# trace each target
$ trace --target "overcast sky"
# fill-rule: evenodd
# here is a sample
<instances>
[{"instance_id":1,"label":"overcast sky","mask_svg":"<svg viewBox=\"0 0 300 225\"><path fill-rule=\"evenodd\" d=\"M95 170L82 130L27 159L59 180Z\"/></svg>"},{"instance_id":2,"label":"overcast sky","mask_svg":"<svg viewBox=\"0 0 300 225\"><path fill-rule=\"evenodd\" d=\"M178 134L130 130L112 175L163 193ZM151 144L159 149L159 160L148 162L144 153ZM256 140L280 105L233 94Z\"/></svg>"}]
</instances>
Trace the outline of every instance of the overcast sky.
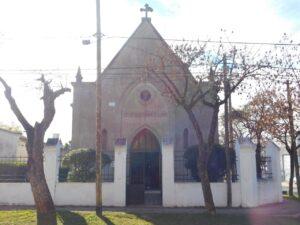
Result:
<instances>
[{"instance_id":1,"label":"overcast sky","mask_svg":"<svg viewBox=\"0 0 300 225\"><path fill-rule=\"evenodd\" d=\"M56 83L70 86L70 82L74 80L77 67L81 65L84 80L94 80L96 64L96 47L93 35L96 29L95 20L95 0L0 0L0 75L4 77L13 89L13 93L21 109L31 123L41 119L43 109L41 103L39 85L35 80L42 72L50 77L56 76ZM151 15L153 24L164 38L187 39L218 39L221 28L234 32L230 40L243 41L254 41L277 42L284 33L288 33L295 42L300 43L300 4L299 0L184 0L148 0L149 5L155 10ZM129 37L140 22L143 15L139 10L146 2L138 0L101 0L101 12L102 32L104 36L102 44L102 63L103 69L124 43L127 39L117 37ZM68 93L57 100L57 112L54 120L47 134L49 137L53 133L60 133L64 142L70 141L71 137L72 111L70 105L72 101L72 94ZM2 93L4 88L0 87L0 123L8 125L19 125L10 109ZM92 44L86 47L80 42L84 39L91 39Z\"/></svg>"}]
</instances>

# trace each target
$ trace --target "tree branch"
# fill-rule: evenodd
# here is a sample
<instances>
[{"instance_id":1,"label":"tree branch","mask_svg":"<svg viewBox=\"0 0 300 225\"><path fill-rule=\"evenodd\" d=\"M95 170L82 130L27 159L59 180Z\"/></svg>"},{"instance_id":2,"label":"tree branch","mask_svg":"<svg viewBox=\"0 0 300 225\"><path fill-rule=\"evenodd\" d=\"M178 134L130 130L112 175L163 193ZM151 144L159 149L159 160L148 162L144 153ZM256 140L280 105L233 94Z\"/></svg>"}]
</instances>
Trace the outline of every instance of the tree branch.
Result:
<instances>
[{"instance_id":1,"label":"tree branch","mask_svg":"<svg viewBox=\"0 0 300 225\"><path fill-rule=\"evenodd\" d=\"M26 119L21 112L17 104L16 103L15 99L12 97L11 92L11 87L9 87L5 80L1 77L0 76L0 81L4 87L5 89L4 93L9 103L12 110L19 121L27 132L31 131L33 128Z\"/></svg>"},{"instance_id":2,"label":"tree branch","mask_svg":"<svg viewBox=\"0 0 300 225\"><path fill-rule=\"evenodd\" d=\"M58 97L66 92L70 92L71 90L68 88L61 87L59 90L53 91L50 86L51 81L46 81L43 74L40 79L37 79L43 84L44 88L43 95L42 99L44 103L44 117L40 124L41 124L41 128L45 131L50 125L54 117L55 113L55 107L54 103L57 97Z\"/></svg>"}]
</instances>

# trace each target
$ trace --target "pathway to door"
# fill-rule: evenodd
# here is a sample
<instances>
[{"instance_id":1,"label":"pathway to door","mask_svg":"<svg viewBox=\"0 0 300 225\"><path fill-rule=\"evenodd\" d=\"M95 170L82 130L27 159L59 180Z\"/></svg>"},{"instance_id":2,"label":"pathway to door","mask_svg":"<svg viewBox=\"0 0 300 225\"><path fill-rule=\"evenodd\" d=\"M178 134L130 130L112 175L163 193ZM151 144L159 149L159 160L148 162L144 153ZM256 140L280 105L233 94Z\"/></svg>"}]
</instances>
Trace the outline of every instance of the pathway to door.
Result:
<instances>
[{"instance_id":1,"label":"pathway to door","mask_svg":"<svg viewBox=\"0 0 300 225\"><path fill-rule=\"evenodd\" d=\"M161 188L161 155L160 146L158 141L156 137L149 129L144 129L138 133L133 140L129 150L127 166L127 201L127 205L161 205L162 200L161 199L162 195Z\"/></svg>"}]
</instances>

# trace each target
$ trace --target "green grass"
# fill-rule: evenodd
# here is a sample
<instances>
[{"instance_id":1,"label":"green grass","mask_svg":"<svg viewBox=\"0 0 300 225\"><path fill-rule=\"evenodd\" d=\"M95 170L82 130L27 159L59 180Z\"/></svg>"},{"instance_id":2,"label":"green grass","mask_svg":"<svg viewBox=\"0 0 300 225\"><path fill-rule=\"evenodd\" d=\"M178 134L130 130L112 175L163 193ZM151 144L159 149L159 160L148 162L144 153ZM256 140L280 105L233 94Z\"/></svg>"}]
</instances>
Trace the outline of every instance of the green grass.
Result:
<instances>
[{"instance_id":1,"label":"green grass","mask_svg":"<svg viewBox=\"0 0 300 225\"><path fill-rule=\"evenodd\" d=\"M293 196L286 195L282 196L285 198L283 199L292 200L299 201L300 203L300 198L296 197L298 196Z\"/></svg>"},{"instance_id":2,"label":"green grass","mask_svg":"<svg viewBox=\"0 0 300 225\"><path fill-rule=\"evenodd\" d=\"M104 212L103 218L101 219L96 216L94 212L88 212L64 211L62 210L57 213L59 224L72 225L145 225L263 225L267 224L278 225L300 225L300 221L292 218L271 217L267 218L257 217L253 217L245 215L225 215L219 214L215 216L212 216L205 214L136 214L120 212ZM35 212L31 210L20 210L16 211L0 211L0 225L32 225L36 224L35 216Z\"/></svg>"}]
</instances>

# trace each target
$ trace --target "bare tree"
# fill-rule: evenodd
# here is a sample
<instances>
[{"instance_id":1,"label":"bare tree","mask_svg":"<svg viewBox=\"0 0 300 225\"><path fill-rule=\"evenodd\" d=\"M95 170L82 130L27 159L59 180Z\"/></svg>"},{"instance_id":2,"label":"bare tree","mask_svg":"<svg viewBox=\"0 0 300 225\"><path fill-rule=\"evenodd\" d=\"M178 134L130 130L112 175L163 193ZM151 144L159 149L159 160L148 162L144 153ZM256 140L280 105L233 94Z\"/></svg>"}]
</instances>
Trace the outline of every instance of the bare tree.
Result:
<instances>
[{"instance_id":1,"label":"bare tree","mask_svg":"<svg viewBox=\"0 0 300 225\"><path fill-rule=\"evenodd\" d=\"M207 48L207 44L195 47L190 44L184 44L180 46L176 46L174 50L177 54L158 57L157 55L151 60L147 68L150 75L152 75L165 87L164 91L175 103L183 108L187 114L194 128L197 137L199 148L199 157L197 162L198 168L198 173L200 178L205 201L205 205L209 212L214 213L215 209L207 171L207 161L215 143L218 124L218 115L220 110L220 106L226 103L232 94L241 84L246 78L255 76L253 75L262 68L262 61L255 61L253 57L249 56L244 49L237 49L233 47L228 50L221 43L218 47L216 52L212 52L211 49ZM194 110L202 104L211 108L212 110L208 140L204 139L202 126L196 118ZM228 206L231 206L232 199L231 188L231 183L229 142L227 142L226 147ZM194 76L188 69L195 65L199 69ZM175 64L182 66L180 68L172 69ZM179 60L178 54L182 60ZM207 144L207 149L204 144ZM222 92L226 89L225 93Z\"/></svg>"},{"instance_id":2,"label":"bare tree","mask_svg":"<svg viewBox=\"0 0 300 225\"><path fill-rule=\"evenodd\" d=\"M221 42L217 47L215 52L211 53L211 50L204 53L208 56L203 60L206 60L206 64L210 66L209 71L205 73L209 74L208 79L212 86L214 102L213 104L205 99L207 98L200 99L202 102L213 109L215 120L217 120L218 114L222 105L224 105L224 128L225 136L224 140L226 157L226 171L227 193L227 206L232 206L232 196L231 183L232 177L237 177L233 173L235 169L230 167L231 165L230 159L232 143L230 119L229 115L232 105L231 96L238 88L243 92L247 91L244 83L246 79L255 80L257 73L261 72L261 70L267 66L263 57L258 54L254 54L245 46L240 48L230 45L225 47ZM214 133L210 133L208 144L212 149ZM204 73L201 79L205 79L205 75Z\"/></svg>"},{"instance_id":3,"label":"bare tree","mask_svg":"<svg viewBox=\"0 0 300 225\"><path fill-rule=\"evenodd\" d=\"M54 118L55 112L55 100L61 95L71 90L63 87L55 91L54 92L50 86L50 81L45 80L43 74L39 80L43 86L43 94L42 98L44 106L44 115L41 122L36 122L33 127L24 116L18 106L13 96L12 95L11 88L1 76L0 81L5 89L4 93L10 105L11 109L25 130L27 137L26 148L28 156L28 176L34 199L37 212L37 225L57 225L55 207L45 178L43 160L44 139L45 133Z\"/></svg>"},{"instance_id":4,"label":"bare tree","mask_svg":"<svg viewBox=\"0 0 300 225\"><path fill-rule=\"evenodd\" d=\"M282 111L282 116L286 116L286 120L287 124L278 131L282 133L280 135L286 136L290 140L288 140L291 162L291 174L289 184L289 194L293 196L293 183L294 175L296 176L298 193L300 193L300 182L299 165L296 142L297 117L299 122L300 84L300 64L299 45L293 45L293 40L291 40L287 34L284 34L278 45L274 46L270 60L272 66L269 72L269 78L268 83L270 87L275 88L279 95L284 99L286 104L282 106L285 111Z\"/></svg>"},{"instance_id":5,"label":"bare tree","mask_svg":"<svg viewBox=\"0 0 300 225\"><path fill-rule=\"evenodd\" d=\"M296 149L296 137L295 130L300 127L294 123L294 118L299 118L299 112L295 112L294 108L291 104L291 102L295 102L295 98L291 96L289 97L292 98L288 100L288 96L283 95L285 94L273 92L271 99L273 100L269 102L268 107L272 118L269 122L269 124L265 126L266 130L274 139L285 147L290 156L290 172L289 195L293 197L293 181L295 174L295 159L293 158L298 155L295 155Z\"/></svg>"},{"instance_id":6,"label":"bare tree","mask_svg":"<svg viewBox=\"0 0 300 225\"><path fill-rule=\"evenodd\" d=\"M276 93L273 89L273 91L266 90L258 93L240 110L236 110L232 115L233 123L237 133L240 135L249 137L256 145L256 162L257 172L258 178L261 178L262 173L260 165L262 148L266 140L270 137L268 134L268 129L276 120L276 116L273 112L272 106ZM240 132L239 129L243 131L243 133Z\"/></svg>"},{"instance_id":7,"label":"bare tree","mask_svg":"<svg viewBox=\"0 0 300 225\"><path fill-rule=\"evenodd\" d=\"M161 65L160 68L149 66L147 71L152 74L158 81L162 83L165 89L165 93L168 93L168 96L172 99L185 110L192 125L195 131L199 146L197 163L199 178L200 176L205 205L205 206L209 213L214 214L216 212L209 180L207 168L207 164L209 153L205 147L205 142L202 129L193 110L196 104L199 104L200 99L201 99L210 91L206 91L204 95L200 93L201 85L200 81L198 84L194 83L194 88L198 85L197 91L191 96L187 93L189 93L188 89L194 79L187 69L184 65L182 65L185 72L182 74L185 80L184 89L185 90L181 90L179 86L177 86L174 80L168 74L166 70L165 63L165 59L161 58L160 61ZM217 122L215 122L215 126L213 126L209 129L216 129Z\"/></svg>"}]
</instances>

